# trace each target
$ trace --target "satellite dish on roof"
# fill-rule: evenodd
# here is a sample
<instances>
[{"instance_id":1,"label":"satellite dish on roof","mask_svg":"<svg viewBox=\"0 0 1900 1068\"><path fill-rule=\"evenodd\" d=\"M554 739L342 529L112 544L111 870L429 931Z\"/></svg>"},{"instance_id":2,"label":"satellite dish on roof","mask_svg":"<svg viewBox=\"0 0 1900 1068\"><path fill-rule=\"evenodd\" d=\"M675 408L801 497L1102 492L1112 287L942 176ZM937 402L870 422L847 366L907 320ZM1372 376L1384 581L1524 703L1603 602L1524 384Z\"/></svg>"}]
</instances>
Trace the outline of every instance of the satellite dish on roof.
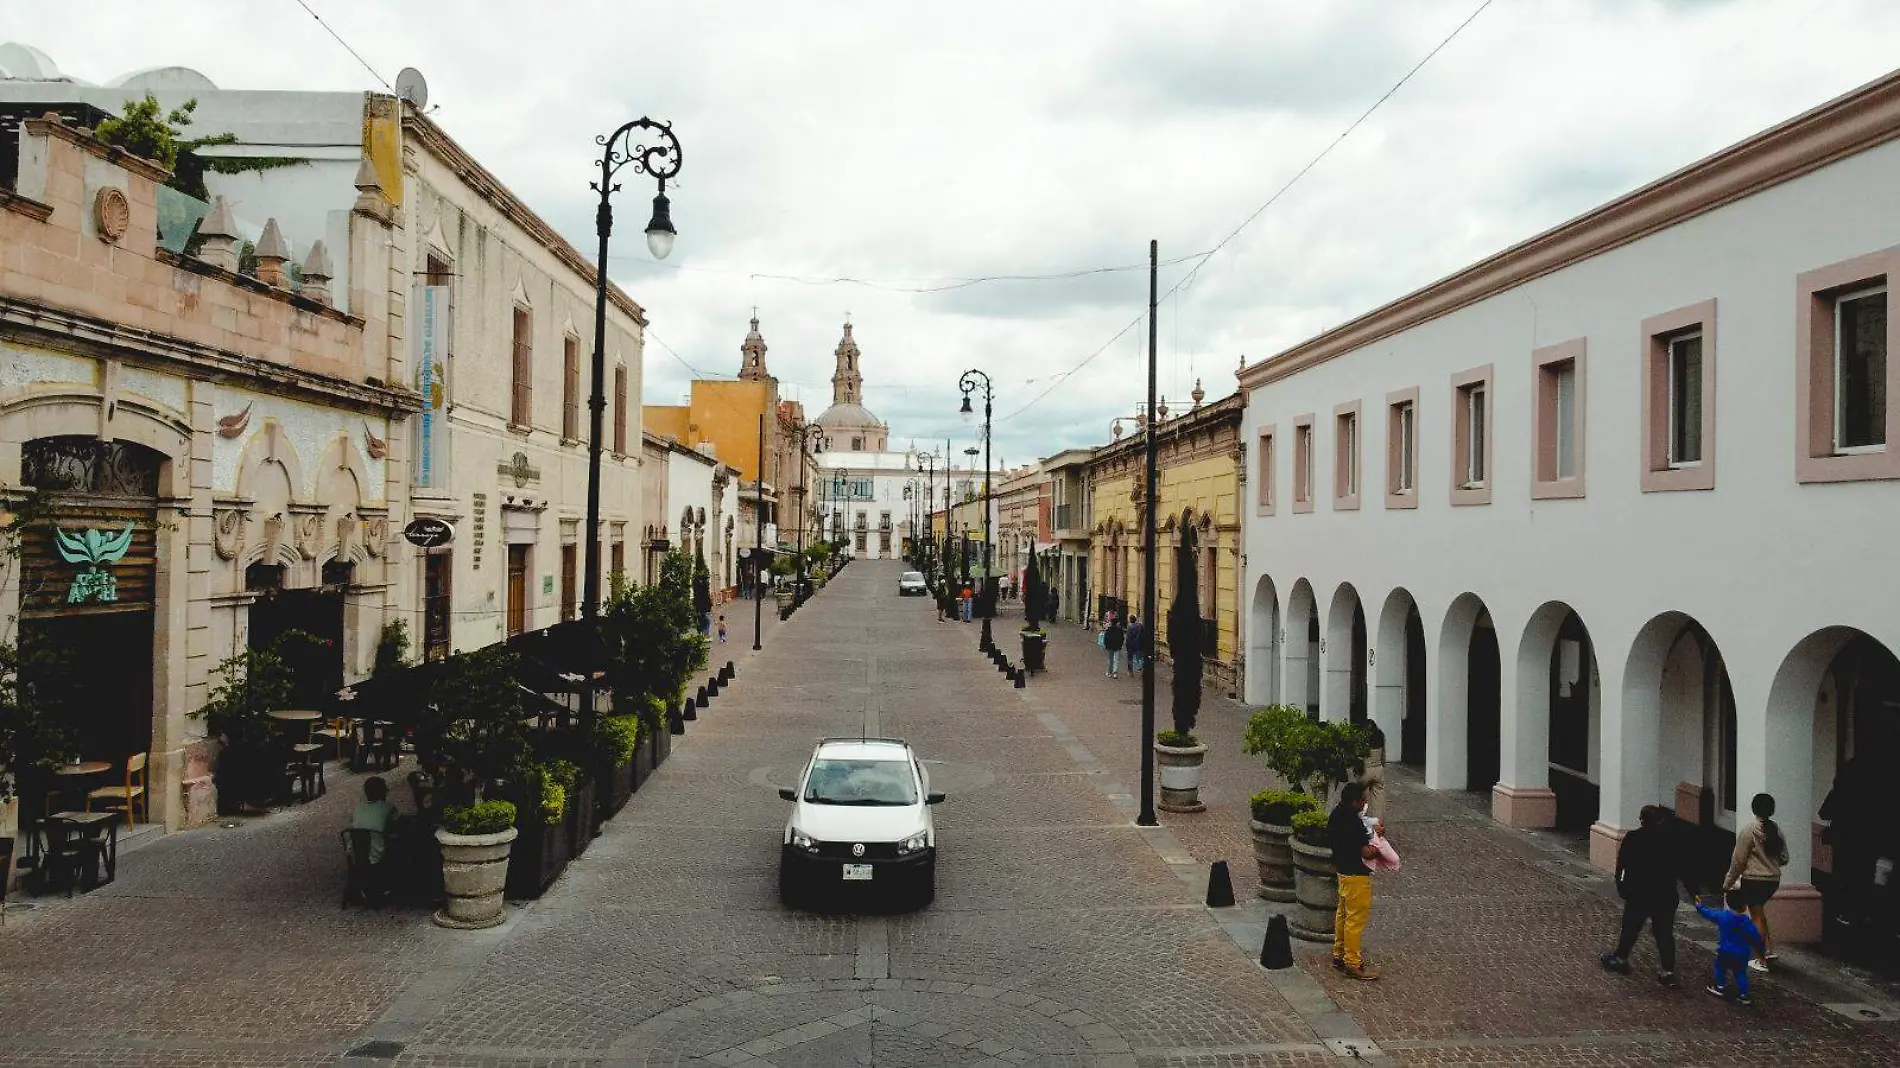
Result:
<instances>
[{"instance_id":1,"label":"satellite dish on roof","mask_svg":"<svg viewBox=\"0 0 1900 1068\"><path fill-rule=\"evenodd\" d=\"M413 67L405 67L399 73L395 81L396 94L420 111L428 105L428 89L426 81L421 73Z\"/></svg>"}]
</instances>

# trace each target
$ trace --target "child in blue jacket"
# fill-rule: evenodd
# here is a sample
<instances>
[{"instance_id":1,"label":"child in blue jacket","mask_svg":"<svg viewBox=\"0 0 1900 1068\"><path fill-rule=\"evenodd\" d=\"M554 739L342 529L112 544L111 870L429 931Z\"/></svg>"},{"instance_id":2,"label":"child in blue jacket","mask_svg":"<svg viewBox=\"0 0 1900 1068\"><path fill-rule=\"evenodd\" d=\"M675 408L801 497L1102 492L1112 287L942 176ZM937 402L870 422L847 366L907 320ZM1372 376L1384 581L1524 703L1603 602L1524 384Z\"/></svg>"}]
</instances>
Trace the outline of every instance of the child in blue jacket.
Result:
<instances>
[{"instance_id":1,"label":"child in blue jacket","mask_svg":"<svg viewBox=\"0 0 1900 1068\"><path fill-rule=\"evenodd\" d=\"M1713 970L1713 980L1706 990L1711 994L1725 998L1729 996L1726 976L1732 974L1735 986L1734 1002L1745 1006L1751 1004L1748 989L1747 963L1764 944L1758 927L1748 915L1739 891L1732 891L1726 896L1726 909L1718 910L1698 901L1696 907L1699 913L1716 924L1719 930L1719 942Z\"/></svg>"}]
</instances>

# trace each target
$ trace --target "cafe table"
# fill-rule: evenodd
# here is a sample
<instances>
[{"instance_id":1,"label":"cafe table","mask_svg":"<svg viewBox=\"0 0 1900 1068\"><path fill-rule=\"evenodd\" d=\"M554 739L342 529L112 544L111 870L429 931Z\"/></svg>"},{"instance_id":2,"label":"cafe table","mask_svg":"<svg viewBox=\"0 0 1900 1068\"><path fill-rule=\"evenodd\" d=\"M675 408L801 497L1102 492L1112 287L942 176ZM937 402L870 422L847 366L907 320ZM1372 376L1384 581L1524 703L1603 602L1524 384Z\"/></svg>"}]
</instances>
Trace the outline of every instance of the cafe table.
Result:
<instances>
[{"instance_id":1,"label":"cafe table","mask_svg":"<svg viewBox=\"0 0 1900 1068\"><path fill-rule=\"evenodd\" d=\"M120 821L118 812L62 811L54 814L54 818L73 822L89 843L98 846L97 855L103 866L103 875L96 867L89 871L87 881L93 888L110 883L116 878L117 831Z\"/></svg>"},{"instance_id":2,"label":"cafe table","mask_svg":"<svg viewBox=\"0 0 1900 1068\"><path fill-rule=\"evenodd\" d=\"M77 760L60 764L54 772L58 777L77 779L109 772L114 765L106 761L88 760ZM28 839L27 857L36 865L40 854L38 835L31 835ZM48 799L56 795L63 797L69 784L61 783L47 791ZM81 781L75 784L83 797L86 790L85 783ZM43 806L41 812L45 811L50 803Z\"/></svg>"}]
</instances>

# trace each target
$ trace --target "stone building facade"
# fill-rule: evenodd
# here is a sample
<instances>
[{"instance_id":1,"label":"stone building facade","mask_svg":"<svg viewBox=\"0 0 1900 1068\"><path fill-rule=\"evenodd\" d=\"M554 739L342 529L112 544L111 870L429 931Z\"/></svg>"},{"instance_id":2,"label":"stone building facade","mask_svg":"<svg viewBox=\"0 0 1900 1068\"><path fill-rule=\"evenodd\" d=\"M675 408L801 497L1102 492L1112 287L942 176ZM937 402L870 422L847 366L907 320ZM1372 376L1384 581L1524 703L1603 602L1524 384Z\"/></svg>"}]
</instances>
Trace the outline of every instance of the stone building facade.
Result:
<instances>
[{"instance_id":1,"label":"stone building facade","mask_svg":"<svg viewBox=\"0 0 1900 1068\"><path fill-rule=\"evenodd\" d=\"M46 506L50 527L27 531L7 566L0 602L11 640L68 652L80 691L71 723L82 757L109 762L121 776L128 755L147 752L152 819L171 828L202 821L211 815L214 745L194 713L206 704L217 663L293 628L316 635L320 644L296 663L299 685L316 694L368 670L381 624L393 608L397 521L409 478L399 443L420 403L387 356L385 321L340 309L331 249L319 238L294 265L277 220L267 220L244 274L228 205L218 200L200 226L196 255L172 251L158 241L161 170L56 120L29 120L16 133L17 177L0 195L0 486L16 515L33 499ZM351 227L336 259L364 256L382 235Z\"/></svg>"},{"instance_id":2,"label":"stone building facade","mask_svg":"<svg viewBox=\"0 0 1900 1068\"><path fill-rule=\"evenodd\" d=\"M1163 407L1158 428L1157 542L1160 555L1157 565L1157 653L1167 659L1167 613L1176 589L1177 547L1189 540L1197 553L1198 593L1205 637L1213 639L1205 670L1207 685L1237 696L1243 672L1238 596L1242 546L1238 502L1245 459L1239 436L1244 399L1235 393L1211 404L1200 404L1170 418ZM1088 572L1093 582L1090 604L1097 618L1110 609L1125 617L1141 608L1143 508L1145 501L1144 429L1097 450L1088 465L1089 499L1092 503L1091 554Z\"/></svg>"}]
</instances>

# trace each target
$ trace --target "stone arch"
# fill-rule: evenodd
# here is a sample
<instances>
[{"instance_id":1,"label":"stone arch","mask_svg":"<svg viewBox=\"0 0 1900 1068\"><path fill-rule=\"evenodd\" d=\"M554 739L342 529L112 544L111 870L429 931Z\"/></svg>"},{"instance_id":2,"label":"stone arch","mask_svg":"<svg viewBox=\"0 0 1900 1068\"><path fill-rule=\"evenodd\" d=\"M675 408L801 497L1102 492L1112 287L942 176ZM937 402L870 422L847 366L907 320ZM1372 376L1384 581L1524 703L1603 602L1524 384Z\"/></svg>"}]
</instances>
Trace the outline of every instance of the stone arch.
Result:
<instances>
[{"instance_id":1,"label":"stone arch","mask_svg":"<svg viewBox=\"0 0 1900 1068\"><path fill-rule=\"evenodd\" d=\"M319 464L315 486L316 502L328 505L343 503L353 510L360 505L370 484L366 467L354 442L346 435L338 435L326 449Z\"/></svg>"},{"instance_id":2,"label":"stone arch","mask_svg":"<svg viewBox=\"0 0 1900 1068\"><path fill-rule=\"evenodd\" d=\"M1276 589L1271 576L1261 575L1256 583L1247 624L1247 633L1250 638L1246 661L1248 668L1245 678L1247 703L1257 705L1273 704L1278 702L1280 665L1277 654L1281 644L1279 606Z\"/></svg>"},{"instance_id":3,"label":"stone arch","mask_svg":"<svg viewBox=\"0 0 1900 1068\"><path fill-rule=\"evenodd\" d=\"M236 472L235 490L238 496L258 500L258 486L254 483L263 468L273 465L280 467L288 483L290 500L301 500L306 484L302 461L293 445L285 438L281 425L274 419L267 418L262 421L257 429L246 442L240 454Z\"/></svg>"},{"instance_id":4,"label":"stone arch","mask_svg":"<svg viewBox=\"0 0 1900 1068\"><path fill-rule=\"evenodd\" d=\"M1316 601L1310 581L1301 577L1289 593L1282 651L1282 671L1281 686L1283 702L1305 710L1315 719L1319 717L1320 684L1320 668L1318 646L1318 618Z\"/></svg>"},{"instance_id":5,"label":"stone arch","mask_svg":"<svg viewBox=\"0 0 1900 1068\"><path fill-rule=\"evenodd\" d=\"M1381 605L1371 665L1374 689L1370 715L1387 737L1387 759L1422 766L1426 755L1427 665L1422 618L1413 595L1402 586L1391 591Z\"/></svg>"},{"instance_id":6,"label":"stone arch","mask_svg":"<svg viewBox=\"0 0 1900 1068\"><path fill-rule=\"evenodd\" d=\"M1324 688L1321 701L1322 718L1332 721L1364 722L1368 716L1367 659L1368 638L1365 613L1356 589L1348 582L1342 582L1335 590L1327 612L1322 654L1324 661Z\"/></svg>"},{"instance_id":7,"label":"stone arch","mask_svg":"<svg viewBox=\"0 0 1900 1068\"><path fill-rule=\"evenodd\" d=\"M1532 612L1516 647L1514 713L1504 735L1500 780L1493 797L1493 815L1512 826L1581 830L1596 822L1602 761L1601 707L1596 660L1589 631L1570 604L1550 600Z\"/></svg>"},{"instance_id":8,"label":"stone arch","mask_svg":"<svg viewBox=\"0 0 1900 1068\"><path fill-rule=\"evenodd\" d=\"M0 435L9 441L22 442L39 438L71 436L97 438L101 428L101 399L96 392L63 391L23 397L0 405ZM119 401L111 429L112 438L133 442L163 456L159 477L160 496L190 497L190 463L178 462L190 456L191 432L189 426L146 406ZM17 452L8 471L0 471L0 479L18 485L20 478Z\"/></svg>"},{"instance_id":9,"label":"stone arch","mask_svg":"<svg viewBox=\"0 0 1900 1068\"><path fill-rule=\"evenodd\" d=\"M1489 790L1496 783L1501 761L1501 668L1498 643L1488 607L1477 594L1466 592L1455 598L1447 610L1438 637L1436 703L1428 708L1428 737L1427 786L1440 789Z\"/></svg>"}]
</instances>

